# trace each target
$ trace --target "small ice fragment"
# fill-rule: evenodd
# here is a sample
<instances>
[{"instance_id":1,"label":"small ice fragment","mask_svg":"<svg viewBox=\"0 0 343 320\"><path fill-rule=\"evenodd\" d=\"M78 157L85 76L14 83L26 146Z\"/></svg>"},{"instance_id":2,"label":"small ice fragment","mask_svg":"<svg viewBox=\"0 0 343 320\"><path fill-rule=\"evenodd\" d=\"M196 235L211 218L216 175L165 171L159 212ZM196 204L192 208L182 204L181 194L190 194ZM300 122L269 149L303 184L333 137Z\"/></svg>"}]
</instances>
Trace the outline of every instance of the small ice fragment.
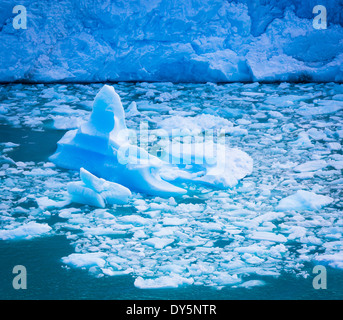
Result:
<instances>
[{"instance_id":1,"label":"small ice fragment","mask_svg":"<svg viewBox=\"0 0 343 320\"><path fill-rule=\"evenodd\" d=\"M335 151L340 150L342 149L342 145L340 143L334 142L330 142L332 143L328 143L328 146L330 150L334 150Z\"/></svg>"},{"instance_id":2,"label":"small ice fragment","mask_svg":"<svg viewBox=\"0 0 343 320\"><path fill-rule=\"evenodd\" d=\"M132 102L131 102L127 109L126 114L127 117L132 117L140 114L140 113L137 108L137 105L135 101L134 101Z\"/></svg>"},{"instance_id":3,"label":"small ice fragment","mask_svg":"<svg viewBox=\"0 0 343 320\"><path fill-rule=\"evenodd\" d=\"M326 205L330 204L334 200L328 196L318 195L312 192L307 191L303 190L298 190L296 193L280 200L280 201L276 208L277 211L285 211L294 210L298 211L307 210L317 210Z\"/></svg>"},{"instance_id":4,"label":"small ice fragment","mask_svg":"<svg viewBox=\"0 0 343 320\"><path fill-rule=\"evenodd\" d=\"M162 238L155 237L148 239L144 241L144 243L150 246L152 246L156 249L161 249L165 247L175 241L173 240L175 239L166 238Z\"/></svg>"},{"instance_id":5,"label":"small ice fragment","mask_svg":"<svg viewBox=\"0 0 343 320\"><path fill-rule=\"evenodd\" d=\"M105 208L105 203L103 197L95 191L87 187L81 182L73 182L69 183L67 188L73 202L89 205L102 208Z\"/></svg>"},{"instance_id":6,"label":"small ice fragment","mask_svg":"<svg viewBox=\"0 0 343 320\"><path fill-rule=\"evenodd\" d=\"M343 269L343 253L341 252L337 253L327 254L322 254L315 257L315 260L321 263L324 263L322 262L329 264L331 267L336 268Z\"/></svg>"},{"instance_id":7,"label":"small ice fragment","mask_svg":"<svg viewBox=\"0 0 343 320\"><path fill-rule=\"evenodd\" d=\"M52 200L47 197L40 197L42 198L37 198L36 201L40 209L44 210L50 208L61 208L69 204L70 202L69 200L57 201Z\"/></svg>"},{"instance_id":8,"label":"small ice fragment","mask_svg":"<svg viewBox=\"0 0 343 320\"><path fill-rule=\"evenodd\" d=\"M238 285L238 287L241 287L249 289L253 287L260 286L266 285L265 284L265 282L261 280L248 280L250 281L246 281Z\"/></svg>"},{"instance_id":9,"label":"small ice fragment","mask_svg":"<svg viewBox=\"0 0 343 320\"><path fill-rule=\"evenodd\" d=\"M106 254L99 252L94 252L90 253L73 253L66 257L62 257L62 262L66 264L71 266L80 268L81 267L91 267L96 266L102 268L105 266L106 262L104 259L106 256Z\"/></svg>"},{"instance_id":10,"label":"small ice fragment","mask_svg":"<svg viewBox=\"0 0 343 320\"><path fill-rule=\"evenodd\" d=\"M165 217L163 220L163 224L166 225L174 225L172 226L181 225L187 223L188 220L184 218L170 217Z\"/></svg>"},{"instance_id":11,"label":"small ice fragment","mask_svg":"<svg viewBox=\"0 0 343 320\"><path fill-rule=\"evenodd\" d=\"M3 240L24 239L30 239L48 233L51 229L51 227L47 224L43 224L32 221L29 222L12 229L6 229L0 230L0 239Z\"/></svg>"},{"instance_id":12,"label":"small ice fragment","mask_svg":"<svg viewBox=\"0 0 343 320\"><path fill-rule=\"evenodd\" d=\"M251 236L251 238L257 240L261 240L277 242L286 242L287 240L287 238L281 234L277 234L270 232L262 232L256 231L258 232L254 232Z\"/></svg>"},{"instance_id":13,"label":"small ice fragment","mask_svg":"<svg viewBox=\"0 0 343 320\"><path fill-rule=\"evenodd\" d=\"M328 165L326 161L324 160L312 160L314 161L309 161L305 163L299 165L294 168L294 171L297 172L303 172L316 171L324 168Z\"/></svg>"}]
</instances>

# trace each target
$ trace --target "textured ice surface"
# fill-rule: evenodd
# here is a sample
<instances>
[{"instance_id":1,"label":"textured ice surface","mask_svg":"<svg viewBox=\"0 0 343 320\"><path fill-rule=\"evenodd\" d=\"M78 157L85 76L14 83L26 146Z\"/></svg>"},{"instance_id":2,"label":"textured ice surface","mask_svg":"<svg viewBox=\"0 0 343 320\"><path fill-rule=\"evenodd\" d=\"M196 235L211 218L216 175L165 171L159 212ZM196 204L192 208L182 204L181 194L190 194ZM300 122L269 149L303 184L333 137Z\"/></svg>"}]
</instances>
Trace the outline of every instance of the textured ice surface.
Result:
<instances>
[{"instance_id":1,"label":"textured ice surface","mask_svg":"<svg viewBox=\"0 0 343 320\"><path fill-rule=\"evenodd\" d=\"M80 1L71 0L48 2L36 0L24 0L19 3L27 9L27 30L17 30L13 29L13 0L2 0L2 8L0 16L0 61L0 81L26 80L39 82L52 81L144 81L200 82L251 81L273 80L286 81L343 81L342 61L343 56L342 4L341 0L324 0L319 2L327 9L327 29L318 30L313 27L313 7L319 3L312 1L288 0L269 1L253 0L227 1L223 0L182 1L175 3L168 0L120 1ZM159 102L166 101L175 96L173 91L159 95ZM55 126L59 127L73 124L75 117L63 123L57 118ZM295 103L292 98L285 97L286 104ZM146 92L147 96L155 94L153 89Z\"/></svg>"},{"instance_id":2,"label":"textured ice surface","mask_svg":"<svg viewBox=\"0 0 343 320\"><path fill-rule=\"evenodd\" d=\"M0 240L25 239L31 239L35 237L40 236L47 233L51 230L50 226L46 224L37 223L33 221L23 224L17 225L12 225L8 228L7 228L0 230Z\"/></svg>"},{"instance_id":3,"label":"textured ice surface","mask_svg":"<svg viewBox=\"0 0 343 320\"><path fill-rule=\"evenodd\" d=\"M228 121L246 131L245 135L227 134L229 146L247 152L254 160L254 170L233 188L219 189L208 184L180 183L189 192L181 197L167 197L147 196L133 192L127 204L99 208L73 203L65 205L69 198L67 183L80 181L79 171L63 170L47 160L54 151L52 147L66 131L52 127L55 115L68 120L71 113L85 124L91 113L91 101L103 85L17 85L0 86L1 112L0 177L1 181L0 222L1 235L6 235L8 241L16 238L17 228L32 222L39 225L47 225L52 229L38 236L61 235L67 237L75 251L61 258L61 265L85 269L95 276L132 276L132 285L146 288L205 285L220 288L224 286L251 287L261 285L260 276L277 277L286 273L305 278L316 263L342 268L343 234L342 202L343 182L342 174L343 162L342 148L332 148L332 143L342 146L343 132L343 109L336 108L334 112L325 112L323 104L335 106L338 94L343 94L343 86L335 83L311 84L215 84L120 83L113 86L121 97L125 112L134 100L138 111L131 105L132 114L126 118L127 126L139 131L140 120L145 120L152 130L163 129L163 121L175 117L189 123L192 118L210 114L208 125L218 129ZM275 210L281 201L301 190L308 192L310 204L314 196L330 197L332 201L324 206L284 211ZM298 97L285 105L276 101L274 97ZM142 100L156 107L139 109ZM324 139L319 139L318 132L326 133ZM160 103L160 96L170 99ZM264 277L264 282L268 286L268 277ZM45 105L56 99L54 105Z\"/></svg>"}]
</instances>

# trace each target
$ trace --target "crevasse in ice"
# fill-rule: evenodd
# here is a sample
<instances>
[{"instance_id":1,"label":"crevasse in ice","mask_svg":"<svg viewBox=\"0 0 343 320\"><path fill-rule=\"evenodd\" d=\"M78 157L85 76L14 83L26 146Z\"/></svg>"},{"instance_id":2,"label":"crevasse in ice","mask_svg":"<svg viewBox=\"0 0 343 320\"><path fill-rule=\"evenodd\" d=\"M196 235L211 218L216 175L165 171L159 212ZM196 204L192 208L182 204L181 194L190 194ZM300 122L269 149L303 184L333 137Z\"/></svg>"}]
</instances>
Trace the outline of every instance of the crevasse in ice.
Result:
<instances>
[{"instance_id":1,"label":"crevasse in ice","mask_svg":"<svg viewBox=\"0 0 343 320\"><path fill-rule=\"evenodd\" d=\"M99 192L85 182L90 177L92 182L103 183L107 180L126 187L133 191L160 196L174 196L186 193L186 188L175 185L189 181L205 183L218 187L232 187L237 184L238 180L251 173L253 164L251 157L244 152L235 148L229 148L224 144L220 144L211 140L193 143L177 140L169 144L160 158L151 154L144 149L130 142L125 120L125 113L119 96L111 86L105 84L95 98L92 112L88 120L77 129L68 131L58 143L58 149L49 159L60 167L76 170L81 170L82 182L69 185L69 191L74 199L81 199L84 195L87 199L87 203L103 207L106 202ZM191 161L185 165L184 157ZM129 194L124 192L125 197Z\"/></svg>"}]
</instances>

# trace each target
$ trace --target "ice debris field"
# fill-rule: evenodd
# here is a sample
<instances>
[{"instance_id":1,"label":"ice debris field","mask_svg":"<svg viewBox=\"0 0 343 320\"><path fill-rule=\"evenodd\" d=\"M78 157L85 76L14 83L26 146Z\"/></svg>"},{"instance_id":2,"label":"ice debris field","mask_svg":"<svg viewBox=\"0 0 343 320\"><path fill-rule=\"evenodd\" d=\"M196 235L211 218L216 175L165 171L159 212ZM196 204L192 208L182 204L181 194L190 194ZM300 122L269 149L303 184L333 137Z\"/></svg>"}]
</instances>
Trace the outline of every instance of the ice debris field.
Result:
<instances>
[{"instance_id":1,"label":"ice debris field","mask_svg":"<svg viewBox=\"0 0 343 320\"><path fill-rule=\"evenodd\" d=\"M60 258L61 267L86 269L95 277L131 275L136 288L173 288L192 285L212 286L219 289L225 286L245 287L267 285L256 276L280 276L283 272L307 278L306 265L319 263L343 269L343 242L342 193L343 85L331 83L321 84L261 84L256 82L227 84L118 83L107 86L102 84L41 84L35 85L13 84L0 86L0 177L1 181L0 224L0 241L29 241L34 238L64 235L73 246L74 253ZM207 158L207 152L184 140L190 132L196 137L209 130L224 133L204 147L216 147L217 153ZM134 145L128 136L120 134L121 129L139 133L143 124L148 127L150 137L145 147ZM180 133L166 149L161 135L176 131ZM118 161L118 154L123 150L123 161ZM190 161L185 164L180 161L185 157ZM156 145L161 152L153 152Z\"/></svg>"}]
</instances>

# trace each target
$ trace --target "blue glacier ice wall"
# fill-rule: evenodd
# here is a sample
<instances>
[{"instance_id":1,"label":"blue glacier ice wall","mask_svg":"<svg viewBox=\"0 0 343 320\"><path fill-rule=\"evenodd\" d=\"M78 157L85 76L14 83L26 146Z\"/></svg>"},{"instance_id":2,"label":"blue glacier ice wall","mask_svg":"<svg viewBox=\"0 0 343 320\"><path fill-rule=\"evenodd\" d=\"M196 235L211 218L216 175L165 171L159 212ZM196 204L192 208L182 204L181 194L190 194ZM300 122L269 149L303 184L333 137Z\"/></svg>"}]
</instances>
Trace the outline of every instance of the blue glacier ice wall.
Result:
<instances>
[{"instance_id":1,"label":"blue glacier ice wall","mask_svg":"<svg viewBox=\"0 0 343 320\"><path fill-rule=\"evenodd\" d=\"M190 0L182 1L162 0L120 1L100 0L66 0L58 1L30 0L16 1L2 0L0 14L0 81L62 82L125 81L223 82L230 81L343 81L343 5L341 0L240 0L233 1L217 0ZM328 26L324 31L313 28L313 7L318 4L326 6ZM14 29L12 23L15 16L11 9L18 4L24 5L27 10L27 29Z\"/></svg>"}]
</instances>

